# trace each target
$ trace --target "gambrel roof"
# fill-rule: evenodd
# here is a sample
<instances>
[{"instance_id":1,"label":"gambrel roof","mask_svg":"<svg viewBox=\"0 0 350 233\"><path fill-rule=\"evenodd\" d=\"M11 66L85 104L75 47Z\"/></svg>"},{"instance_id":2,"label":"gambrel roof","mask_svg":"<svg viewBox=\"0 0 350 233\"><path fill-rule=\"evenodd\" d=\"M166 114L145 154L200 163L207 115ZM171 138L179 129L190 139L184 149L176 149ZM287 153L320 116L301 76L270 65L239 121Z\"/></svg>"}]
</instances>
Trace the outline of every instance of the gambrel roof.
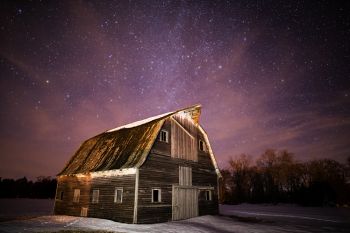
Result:
<instances>
[{"instance_id":1,"label":"gambrel roof","mask_svg":"<svg viewBox=\"0 0 350 233\"><path fill-rule=\"evenodd\" d=\"M201 105L195 105L190 107L167 113L149 118L106 131L96 136L85 141L73 156L62 171L57 175L85 174L91 172L103 171L128 168L138 168L144 163L163 124L166 119L178 113L184 113L190 116L202 132L205 137L213 163L218 174L220 175L219 171L206 134L199 124L199 120L201 109Z\"/></svg>"}]
</instances>

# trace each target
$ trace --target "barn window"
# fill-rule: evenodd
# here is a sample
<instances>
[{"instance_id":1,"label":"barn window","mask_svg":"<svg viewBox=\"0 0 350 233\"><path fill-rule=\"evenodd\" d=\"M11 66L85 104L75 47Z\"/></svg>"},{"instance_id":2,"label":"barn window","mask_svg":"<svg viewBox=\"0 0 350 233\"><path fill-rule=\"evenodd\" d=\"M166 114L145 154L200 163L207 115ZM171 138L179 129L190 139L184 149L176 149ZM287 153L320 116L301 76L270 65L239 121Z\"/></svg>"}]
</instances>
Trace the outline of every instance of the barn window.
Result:
<instances>
[{"instance_id":1,"label":"barn window","mask_svg":"<svg viewBox=\"0 0 350 233\"><path fill-rule=\"evenodd\" d=\"M74 191L73 202L74 202L78 203L80 198L80 189L74 189Z\"/></svg>"},{"instance_id":2,"label":"barn window","mask_svg":"<svg viewBox=\"0 0 350 233\"><path fill-rule=\"evenodd\" d=\"M160 132L159 139L160 141L168 143L168 131L164 130L161 130Z\"/></svg>"},{"instance_id":3,"label":"barn window","mask_svg":"<svg viewBox=\"0 0 350 233\"><path fill-rule=\"evenodd\" d=\"M161 202L161 189L152 189L152 202L154 203Z\"/></svg>"},{"instance_id":4,"label":"barn window","mask_svg":"<svg viewBox=\"0 0 350 233\"><path fill-rule=\"evenodd\" d=\"M123 188L116 188L115 191L114 199L114 203L122 203L123 193Z\"/></svg>"},{"instance_id":5,"label":"barn window","mask_svg":"<svg viewBox=\"0 0 350 233\"><path fill-rule=\"evenodd\" d=\"M199 141L199 150L201 151L205 151L206 150L204 141L200 140Z\"/></svg>"},{"instance_id":6,"label":"barn window","mask_svg":"<svg viewBox=\"0 0 350 233\"><path fill-rule=\"evenodd\" d=\"M205 190L205 200L207 201L211 201L212 199L212 194L211 190Z\"/></svg>"},{"instance_id":7,"label":"barn window","mask_svg":"<svg viewBox=\"0 0 350 233\"><path fill-rule=\"evenodd\" d=\"M62 190L60 193L60 195L59 199L62 200L63 200L63 196L64 194Z\"/></svg>"},{"instance_id":8,"label":"barn window","mask_svg":"<svg viewBox=\"0 0 350 233\"><path fill-rule=\"evenodd\" d=\"M99 191L100 190L97 189L93 190L92 197L92 203L98 203L99 201Z\"/></svg>"}]
</instances>

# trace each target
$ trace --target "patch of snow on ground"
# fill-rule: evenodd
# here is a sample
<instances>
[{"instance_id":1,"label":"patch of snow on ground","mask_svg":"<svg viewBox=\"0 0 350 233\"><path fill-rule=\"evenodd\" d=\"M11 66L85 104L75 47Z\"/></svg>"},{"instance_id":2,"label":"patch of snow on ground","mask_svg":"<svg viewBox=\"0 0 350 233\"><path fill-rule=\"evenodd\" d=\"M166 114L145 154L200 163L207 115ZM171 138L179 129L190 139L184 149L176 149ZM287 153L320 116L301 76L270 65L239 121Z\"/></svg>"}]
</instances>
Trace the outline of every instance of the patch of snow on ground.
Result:
<instances>
[{"instance_id":1,"label":"patch of snow on ground","mask_svg":"<svg viewBox=\"0 0 350 233\"><path fill-rule=\"evenodd\" d=\"M254 205L250 204L232 205L220 205L220 213L227 216L203 216L181 221L177 221L155 224L128 224L115 222L110 220L59 215L54 217L52 214L53 200L14 199L10 200L0 199L0 218L3 217L3 222L0 222L0 232L8 233L19 232L56 232L62 230L102 231L119 232L132 232L136 233L147 232L164 233L177 232L181 233L193 232L204 233L211 232L226 233L230 232L239 233L258 233L267 232L271 233L312 232L323 233L327 232L348 233L350 228L350 209L344 208L308 208L292 205ZM44 214L44 216L23 220L12 220L22 216L39 216ZM12 218L5 218L10 216L15 216Z\"/></svg>"},{"instance_id":2,"label":"patch of snow on ground","mask_svg":"<svg viewBox=\"0 0 350 233\"><path fill-rule=\"evenodd\" d=\"M67 216L44 216L27 220L6 222L0 223L0 228L1 232L34 232L47 231L52 232L62 230L71 230L75 229L88 230L101 230L119 232L124 232L137 233L144 232L165 233L176 232L180 233L197 232L203 233L216 232L220 233L234 232L239 233L250 232L254 232L258 233L267 231L272 233L281 232L277 229L273 229L271 226L265 227L243 223L238 223L227 217L213 216L203 216L181 221L155 224L128 224L120 223L108 220L93 218L87 218Z\"/></svg>"}]
</instances>

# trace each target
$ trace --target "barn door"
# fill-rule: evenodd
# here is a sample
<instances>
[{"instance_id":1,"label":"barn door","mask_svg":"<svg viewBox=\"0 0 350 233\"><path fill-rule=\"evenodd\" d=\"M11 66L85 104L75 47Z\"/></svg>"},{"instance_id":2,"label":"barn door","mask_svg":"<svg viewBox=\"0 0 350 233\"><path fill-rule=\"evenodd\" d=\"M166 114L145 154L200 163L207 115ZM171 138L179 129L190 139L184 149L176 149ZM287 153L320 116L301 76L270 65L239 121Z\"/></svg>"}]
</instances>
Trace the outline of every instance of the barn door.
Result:
<instances>
[{"instance_id":1,"label":"barn door","mask_svg":"<svg viewBox=\"0 0 350 233\"><path fill-rule=\"evenodd\" d=\"M173 220L177 220L186 219L198 216L198 198L197 189L192 187L173 186L172 208L173 214L172 212Z\"/></svg>"}]
</instances>

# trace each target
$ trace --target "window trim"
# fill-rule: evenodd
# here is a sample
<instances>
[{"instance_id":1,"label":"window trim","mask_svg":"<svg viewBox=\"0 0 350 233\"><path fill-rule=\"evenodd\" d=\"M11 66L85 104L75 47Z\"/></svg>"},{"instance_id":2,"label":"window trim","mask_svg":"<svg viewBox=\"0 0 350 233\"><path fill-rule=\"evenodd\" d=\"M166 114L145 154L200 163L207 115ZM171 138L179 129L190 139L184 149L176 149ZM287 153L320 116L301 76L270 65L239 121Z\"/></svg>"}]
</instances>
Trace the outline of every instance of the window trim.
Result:
<instances>
[{"instance_id":1,"label":"window trim","mask_svg":"<svg viewBox=\"0 0 350 233\"><path fill-rule=\"evenodd\" d=\"M115 188L114 197L114 203L123 203L123 188L121 187L117 187ZM121 199L122 200L118 201L117 196L117 190L121 190Z\"/></svg>"},{"instance_id":2,"label":"window trim","mask_svg":"<svg viewBox=\"0 0 350 233\"><path fill-rule=\"evenodd\" d=\"M152 188L152 198L151 199L152 203L161 203L162 202L161 197L161 189L159 188ZM154 201L154 190L158 190L158 201L156 201L158 202Z\"/></svg>"},{"instance_id":3,"label":"window trim","mask_svg":"<svg viewBox=\"0 0 350 233\"><path fill-rule=\"evenodd\" d=\"M205 200L208 201L212 201L212 190L205 190ZM207 192L209 194L207 197ZM207 198L208 196L208 200Z\"/></svg>"},{"instance_id":4,"label":"window trim","mask_svg":"<svg viewBox=\"0 0 350 233\"><path fill-rule=\"evenodd\" d=\"M75 203L79 203L80 197L80 189L74 189L73 198L73 202Z\"/></svg>"},{"instance_id":5,"label":"window trim","mask_svg":"<svg viewBox=\"0 0 350 233\"><path fill-rule=\"evenodd\" d=\"M199 151L206 152L206 145L204 141L200 139L199 140L198 148L199 146L198 150L199 148Z\"/></svg>"},{"instance_id":6,"label":"window trim","mask_svg":"<svg viewBox=\"0 0 350 233\"><path fill-rule=\"evenodd\" d=\"M92 192L92 198L91 202L94 204L100 203L99 202L99 189L93 189ZM95 194L96 193L98 194Z\"/></svg>"},{"instance_id":7,"label":"window trim","mask_svg":"<svg viewBox=\"0 0 350 233\"><path fill-rule=\"evenodd\" d=\"M159 141L167 143L169 143L169 132L166 130L162 129L160 132L159 139ZM165 133L165 140L162 139L162 133Z\"/></svg>"}]
</instances>

